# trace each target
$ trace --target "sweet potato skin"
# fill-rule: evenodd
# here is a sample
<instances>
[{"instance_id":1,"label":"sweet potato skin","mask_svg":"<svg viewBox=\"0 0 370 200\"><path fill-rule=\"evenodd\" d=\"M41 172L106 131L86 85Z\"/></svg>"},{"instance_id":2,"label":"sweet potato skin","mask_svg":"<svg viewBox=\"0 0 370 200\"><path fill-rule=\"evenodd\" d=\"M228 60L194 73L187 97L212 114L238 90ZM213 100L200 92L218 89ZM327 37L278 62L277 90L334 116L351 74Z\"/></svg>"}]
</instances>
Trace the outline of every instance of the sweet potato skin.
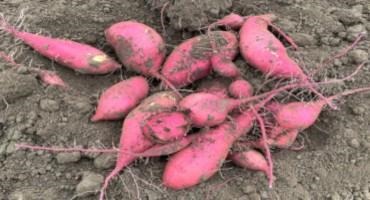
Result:
<instances>
[{"instance_id":1,"label":"sweet potato skin","mask_svg":"<svg viewBox=\"0 0 370 200\"><path fill-rule=\"evenodd\" d=\"M133 154L137 153L140 154L154 145L154 143L146 138L142 132L142 124L140 124L151 116L160 112L172 111L176 109L179 99L178 95L174 92L164 91L152 95L143 100L138 106L127 115L123 123L122 128L120 142L119 147L120 151L118 154L115 167L111 173L106 177L105 181L100 193L100 199L104 198L105 189L107 188L109 183L111 179L118 175L120 171L131 163L139 157Z\"/></svg>"},{"instance_id":2,"label":"sweet potato skin","mask_svg":"<svg viewBox=\"0 0 370 200\"><path fill-rule=\"evenodd\" d=\"M90 119L94 122L104 120L116 120L122 118L127 115L127 113L140 103L140 101L148 95L149 91L149 85L147 81L144 77L136 76L119 82L110 87L102 93L99 100L95 115Z\"/></svg>"},{"instance_id":3,"label":"sweet potato skin","mask_svg":"<svg viewBox=\"0 0 370 200\"><path fill-rule=\"evenodd\" d=\"M239 79L234 81L230 84L228 89L230 96L234 97L235 98L244 98L251 97L253 94L253 88L249 82L243 79Z\"/></svg>"},{"instance_id":4,"label":"sweet potato skin","mask_svg":"<svg viewBox=\"0 0 370 200\"><path fill-rule=\"evenodd\" d=\"M8 27L7 31L15 37L21 40L26 44L42 55L62 65L81 73L86 74L104 74L109 73L115 71L120 68L120 64L115 61L106 54L100 50L93 47L89 45L69 40L49 37L16 30L12 27Z\"/></svg>"},{"instance_id":5,"label":"sweet potato skin","mask_svg":"<svg viewBox=\"0 0 370 200\"><path fill-rule=\"evenodd\" d=\"M263 155L257 151L253 149L248 149L250 150L245 150L247 151L233 153L230 157L231 160L237 165L243 168L251 170L260 171L265 172L263 173L268 174L268 165L267 161Z\"/></svg>"},{"instance_id":6,"label":"sweet potato skin","mask_svg":"<svg viewBox=\"0 0 370 200\"><path fill-rule=\"evenodd\" d=\"M155 143L159 143L161 144L171 142L179 139L183 137L187 134L190 129L190 121L187 115L181 112L161 112L161 113L154 115L148 119L143 127L143 134L149 139Z\"/></svg>"},{"instance_id":7,"label":"sweet potato skin","mask_svg":"<svg viewBox=\"0 0 370 200\"><path fill-rule=\"evenodd\" d=\"M180 88L186 86L194 81L205 77L210 74L212 69L210 57L215 54L224 56L231 59L231 58L235 57L238 51L238 45L236 37L233 33L224 31L215 31L210 33L207 35L203 35L188 39L175 48L171 54L167 58L160 73L176 87ZM211 39L214 44L215 50L212 49Z\"/></svg>"},{"instance_id":8,"label":"sweet potato skin","mask_svg":"<svg viewBox=\"0 0 370 200\"><path fill-rule=\"evenodd\" d=\"M322 99L317 101L309 102L293 102L286 104L281 104L276 106L275 110L276 120L279 125L280 126L287 130L297 129L299 130L303 130L313 125L319 116L323 108L326 103Z\"/></svg>"},{"instance_id":9,"label":"sweet potato skin","mask_svg":"<svg viewBox=\"0 0 370 200\"><path fill-rule=\"evenodd\" d=\"M240 30L240 50L243 57L246 61L254 67L266 74L283 78L291 78L293 77L301 79L306 79L306 77L301 69L295 61L288 56L286 49L282 43L267 29L269 24L269 22L273 19L277 17L272 14L265 14L267 15L252 16L247 18L243 24Z\"/></svg>"},{"instance_id":10,"label":"sweet potato skin","mask_svg":"<svg viewBox=\"0 0 370 200\"><path fill-rule=\"evenodd\" d=\"M200 183L208 179L212 176L219 170L228 154L229 151L234 141L242 135L247 133L253 125L254 117L251 112L247 112L235 117L234 122L225 122L219 126L209 130L201 132L199 136L187 147L170 157L170 159L166 165L162 179L164 185L172 189L182 189L191 187Z\"/></svg>"},{"instance_id":11,"label":"sweet potato skin","mask_svg":"<svg viewBox=\"0 0 370 200\"><path fill-rule=\"evenodd\" d=\"M122 64L127 68L142 74L146 76L151 76L154 74L158 73L166 54L165 44L163 38L152 28L144 24L138 22L132 21L124 21L114 24L107 29L106 28L105 34L107 41L115 50Z\"/></svg>"}]
</instances>

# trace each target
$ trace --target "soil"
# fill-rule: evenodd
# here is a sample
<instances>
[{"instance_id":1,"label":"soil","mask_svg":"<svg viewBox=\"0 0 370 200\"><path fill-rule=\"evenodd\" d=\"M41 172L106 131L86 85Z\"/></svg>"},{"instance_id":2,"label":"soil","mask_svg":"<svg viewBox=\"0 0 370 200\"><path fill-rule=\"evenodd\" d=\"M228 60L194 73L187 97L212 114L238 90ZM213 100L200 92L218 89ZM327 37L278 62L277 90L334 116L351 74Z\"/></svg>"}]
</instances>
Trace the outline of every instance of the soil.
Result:
<instances>
[{"instance_id":1,"label":"soil","mask_svg":"<svg viewBox=\"0 0 370 200\"><path fill-rule=\"evenodd\" d=\"M41 151L24 151L15 149L16 142L48 146L112 147L118 145L122 121L94 123L89 121L100 92L114 83L133 74L125 70L102 76L81 75L50 61L34 52L28 47L1 33L0 49L14 54L17 62L26 66L16 69L0 59L0 199L54 200L67 199L98 199L96 192L105 176L112 170L115 156L109 155L70 153L53 153ZM349 45L359 32L370 31L370 2L366 0L344 0L332 1L310 0L222 0L188 1L184 0L170 1L164 9L165 32L161 25L161 9L167 1L161 0L134 1L82 0L0 0L0 11L12 23L20 23L17 19L21 16L24 20L20 27L25 30L71 39L93 45L114 56L114 52L105 42L103 31L111 24L124 20L136 20L147 24L160 32L168 43L168 53L183 40L199 34L202 28L231 12L247 15L252 15L272 12L280 16L275 24L293 37L300 47L298 51L288 51L309 72L325 58ZM146 159L138 161L122 172L109 186L106 199L176 199L180 200L219 199L255 200L264 199L328 199L332 200L349 199L363 200L370 199L370 111L370 95L363 94L349 97L339 103L340 110L325 109L316 125L300 133L300 141L305 140L305 147L302 151L274 150L276 183L272 189L268 188L266 179L263 174L241 169L228 162L224 164L220 172L208 180L193 188L180 191L174 191L161 186L161 174L167 158ZM315 79L341 77L352 72L359 63L369 59L370 40L364 40L349 54L328 64L316 74ZM31 66L54 70L71 86L71 90L64 91L56 88L43 86L27 68ZM345 89L370 85L370 69L368 64L356 77L346 82L322 89L326 95ZM261 74L249 66L240 57L235 61L247 78L257 88L262 84Z\"/></svg>"}]
</instances>

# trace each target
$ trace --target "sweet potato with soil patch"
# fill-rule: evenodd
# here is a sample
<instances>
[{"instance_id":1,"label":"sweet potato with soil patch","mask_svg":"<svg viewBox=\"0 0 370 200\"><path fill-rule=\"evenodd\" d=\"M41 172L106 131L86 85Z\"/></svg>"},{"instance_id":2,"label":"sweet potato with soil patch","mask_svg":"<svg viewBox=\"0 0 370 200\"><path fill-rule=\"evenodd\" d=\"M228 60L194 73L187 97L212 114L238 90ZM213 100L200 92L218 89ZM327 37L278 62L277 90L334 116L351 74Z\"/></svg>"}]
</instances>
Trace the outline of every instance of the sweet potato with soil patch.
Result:
<instances>
[{"instance_id":1,"label":"sweet potato with soil patch","mask_svg":"<svg viewBox=\"0 0 370 200\"><path fill-rule=\"evenodd\" d=\"M184 113L180 112L163 112L150 117L144 124L143 129L143 133L147 138L156 143L167 143L172 141L177 140L183 137L187 134L190 129L190 121Z\"/></svg>"},{"instance_id":2,"label":"sweet potato with soil patch","mask_svg":"<svg viewBox=\"0 0 370 200\"><path fill-rule=\"evenodd\" d=\"M117 55L124 66L129 69L147 76L152 76L158 72L165 57L166 52L165 45L163 38L152 28L144 24L134 21L122 21L124 22L115 23L105 30L105 34L107 41L115 50Z\"/></svg>"},{"instance_id":3,"label":"sweet potato with soil patch","mask_svg":"<svg viewBox=\"0 0 370 200\"><path fill-rule=\"evenodd\" d=\"M233 33L224 31L214 31L206 35L196 36L185 41L175 48L171 54L167 58L160 73L167 79L177 88L183 87L191 83L196 80L206 77L212 71L211 60L211 56L221 56L232 60L236 55L238 51L238 44L236 36Z\"/></svg>"},{"instance_id":4,"label":"sweet potato with soil patch","mask_svg":"<svg viewBox=\"0 0 370 200\"><path fill-rule=\"evenodd\" d=\"M112 172L106 177L105 181L100 193L100 200L104 199L104 194L107 187L111 179L118 175L119 172L125 167L138 158L138 157L133 154L143 152L148 149L154 145L154 143L145 137L142 131L142 123L152 116L158 113L162 112L171 111L175 110L178 103L179 99L178 95L173 92L166 91L153 94L145 99L133 110L127 115L123 123L119 147L119 151L118 156L116 161L116 165Z\"/></svg>"},{"instance_id":5,"label":"sweet potato with soil patch","mask_svg":"<svg viewBox=\"0 0 370 200\"><path fill-rule=\"evenodd\" d=\"M225 122L219 126L197 134L200 134L189 146L170 157L170 158L165 168L162 180L164 185L172 189L182 189L194 186L208 179L212 176L219 170L228 154L230 148L236 139L242 135L247 133L253 125L254 117L251 112L246 112L235 117L233 122Z\"/></svg>"}]
</instances>

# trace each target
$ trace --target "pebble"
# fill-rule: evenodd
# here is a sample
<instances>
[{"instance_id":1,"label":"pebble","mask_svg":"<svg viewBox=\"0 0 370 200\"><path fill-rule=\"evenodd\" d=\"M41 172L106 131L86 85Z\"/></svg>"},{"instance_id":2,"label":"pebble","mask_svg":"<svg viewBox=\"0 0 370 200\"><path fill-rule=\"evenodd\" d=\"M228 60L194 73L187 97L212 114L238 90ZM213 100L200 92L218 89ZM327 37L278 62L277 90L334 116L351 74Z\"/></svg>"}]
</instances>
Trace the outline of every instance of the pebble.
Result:
<instances>
[{"instance_id":1,"label":"pebble","mask_svg":"<svg viewBox=\"0 0 370 200\"><path fill-rule=\"evenodd\" d=\"M353 26L352 26L347 29L347 34L346 38L347 40L352 42L358 37L360 33L365 32L365 28L364 25L360 24L358 24Z\"/></svg>"},{"instance_id":2,"label":"pebble","mask_svg":"<svg viewBox=\"0 0 370 200\"><path fill-rule=\"evenodd\" d=\"M103 183L104 179L104 178L102 175L91 172L84 172L81 182L77 184L76 191L77 195L81 195L81 197L85 197L91 194L95 194L91 192L93 191L99 191L102 183Z\"/></svg>"},{"instance_id":3,"label":"pebble","mask_svg":"<svg viewBox=\"0 0 370 200\"><path fill-rule=\"evenodd\" d=\"M19 74L28 74L28 70L27 67L23 66L19 66L21 67L18 67L16 72Z\"/></svg>"},{"instance_id":4,"label":"pebble","mask_svg":"<svg viewBox=\"0 0 370 200\"><path fill-rule=\"evenodd\" d=\"M6 153L9 154L13 153L17 150L15 146L15 142L10 142L6 149Z\"/></svg>"},{"instance_id":5,"label":"pebble","mask_svg":"<svg viewBox=\"0 0 370 200\"><path fill-rule=\"evenodd\" d=\"M59 105L58 101L57 101L50 99L42 99L40 102L40 107L42 110L51 112L59 110Z\"/></svg>"},{"instance_id":6,"label":"pebble","mask_svg":"<svg viewBox=\"0 0 370 200\"><path fill-rule=\"evenodd\" d=\"M349 144L351 147L356 149L360 147L360 142L355 138L351 139L350 138Z\"/></svg>"},{"instance_id":7,"label":"pebble","mask_svg":"<svg viewBox=\"0 0 370 200\"><path fill-rule=\"evenodd\" d=\"M85 37L84 38L85 42L89 44L95 44L96 43L98 39L96 35L94 34L89 34Z\"/></svg>"},{"instance_id":8,"label":"pebble","mask_svg":"<svg viewBox=\"0 0 370 200\"><path fill-rule=\"evenodd\" d=\"M8 143L3 143L1 144L0 145L0 155L4 155L6 152L7 147Z\"/></svg>"},{"instance_id":9,"label":"pebble","mask_svg":"<svg viewBox=\"0 0 370 200\"><path fill-rule=\"evenodd\" d=\"M239 200L250 200L248 196L246 195L244 195L238 198L236 199Z\"/></svg>"},{"instance_id":10,"label":"pebble","mask_svg":"<svg viewBox=\"0 0 370 200\"><path fill-rule=\"evenodd\" d=\"M338 11L337 10L336 14L338 17L340 22L341 22L345 25L352 25L361 22L362 18L362 14L356 10L354 9L342 9Z\"/></svg>"},{"instance_id":11,"label":"pebble","mask_svg":"<svg viewBox=\"0 0 370 200\"><path fill-rule=\"evenodd\" d=\"M292 36L292 37L298 46L307 46L314 45L316 42L313 36L309 35L310 34L301 33L297 33L293 35Z\"/></svg>"},{"instance_id":12,"label":"pebble","mask_svg":"<svg viewBox=\"0 0 370 200\"><path fill-rule=\"evenodd\" d=\"M332 200L341 200L341 198L339 194L337 193L333 193L332 196L331 194L329 199Z\"/></svg>"},{"instance_id":13,"label":"pebble","mask_svg":"<svg viewBox=\"0 0 370 200\"><path fill-rule=\"evenodd\" d=\"M360 64L368 60L369 59L369 55L368 52L365 51L360 49L356 49L354 50L350 52L349 51L349 56L352 61L356 64Z\"/></svg>"},{"instance_id":14,"label":"pebble","mask_svg":"<svg viewBox=\"0 0 370 200\"><path fill-rule=\"evenodd\" d=\"M362 145L365 149L370 150L370 142L363 141L362 144Z\"/></svg>"},{"instance_id":15,"label":"pebble","mask_svg":"<svg viewBox=\"0 0 370 200\"><path fill-rule=\"evenodd\" d=\"M246 186L242 188L242 191L246 194L248 194L256 192L256 187L252 185L246 185Z\"/></svg>"},{"instance_id":16,"label":"pebble","mask_svg":"<svg viewBox=\"0 0 370 200\"><path fill-rule=\"evenodd\" d=\"M116 161L116 156L112 154L102 154L100 155L94 159L94 166L99 169L106 169L110 168L114 166Z\"/></svg>"},{"instance_id":17,"label":"pebble","mask_svg":"<svg viewBox=\"0 0 370 200\"><path fill-rule=\"evenodd\" d=\"M27 191L29 190L17 190L15 191L10 194L9 193L8 199L11 200L18 200L35 199L36 197L36 193L31 190Z\"/></svg>"},{"instance_id":18,"label":"pebble","mask_svg":"<svg viewBox=\"0 0 370 200\"><path fill-rule=\"evenodd\" d=\"M145 189L146 197L147 195L147 200L158 200L162 199L160 194L156 192L152 191L154 190Z\"/></svg>"},{"instance_id":19,"label":"pebble","mask_svg":"<svg viewBox=\"0 0 370 200\"><path fill-rule=\"evenodd\" d=\"M263 191L260 193L260 197L263 199L268 199L269 197L269 196L267 191Z\"/></svg>"},{"instance_id":20,"label":"pebble","mask_svg":"<svg viewBox=\"0 0 370 200\"><path fill-rule=\"evenodd\" d=\"M254 193L249 194L249 199L252 200L261 200L261 198L259 194L254 192Z\"/></svg>"},{"instance_id":21,"label":"pebble","mask_svg":"<svg viewBox=\"0 0 370 200\"><path fill-rule=\"evenodd\" d=\"M80 160L81 156L80 152L74 152L72 153L61 153L57 154L56 158L58 163L60 164L71 163L76 162Z\"/></svg>"}]
</instances>

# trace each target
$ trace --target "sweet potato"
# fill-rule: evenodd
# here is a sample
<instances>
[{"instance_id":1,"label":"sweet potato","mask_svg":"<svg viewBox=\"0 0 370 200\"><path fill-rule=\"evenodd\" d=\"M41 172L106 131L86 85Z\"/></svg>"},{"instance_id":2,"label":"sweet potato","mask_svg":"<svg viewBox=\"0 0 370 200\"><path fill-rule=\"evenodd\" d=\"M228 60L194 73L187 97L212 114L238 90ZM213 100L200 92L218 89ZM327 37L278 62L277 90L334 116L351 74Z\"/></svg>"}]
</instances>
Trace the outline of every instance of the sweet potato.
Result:
<instances>
[{"instance_id":1,"label":"sweet potato","mask_svg":"<svg viewBox=\"0 0 370 200\"><path fill-rule=\"evenodd\" d=\"M148 149L141 153L135 155L142 157L155 157L169 155L177 152L181 150L186 147L193 142L196 137L198 137L198 135L194 134L190 135L188 135L177 140L164 144L157 144Z\"/></svg>"},{"instance_id":2,"label":"sweet potato","mask_svg":"<svg viewBox=\"0 0 370 200\"><path fill-rule=\"evenodd\" d=\"M0 29L3 29L14 37L22 41L29 46L42 55L62 65L70 68L78 72L86 74L104 74L112 72L120 68L120 65L106 54L100 50L88 45L64 39L53 38L17 30L17 29L9 24L2 18L0 18Z\"/></svg>"},{"instance_id":3,"label":"sweet potato","mask_svg":"<svg viewBox=\"0 0 370 200\"><path fill-rule=\"evenodd\" d=\"M143 129L143 133L147 138L156 143L167 143L172 141L177 140L183 137L187 134L190 129L190 121L184 113L180 112L164 112L151 116L144 124Z\"/></svg>"},{"instance_id":4,"label":"sweet potato","mask_svg":"<svg viewBox=\"0 0 370 200\"><path fill-rule=\"evenodd\" d=\"M290 58L282 42L275 37L268 29L268 27L275 18L276 20L276 16L272 14L265 14L267 15L252 16L248 17L240 29L240 50L243 58L251 65L265 74L281 78L294 78L307 85L308 88L322 99L326 101L327 104L334 108L334 107L320 92L316 90L315 85L294 60ZM288 41L295 46L294 42L289 37L285 36ZM278 28L277 30L281 32Z\"/></svg>"},{"instance_id":5,"label":"sweet potato","mask_svg":"<svg viewBox=\"0 0 370 200\"><path fill-rule=\"evenodd\" d=\"M163 38L152 28L144 24L138 22L132 21L122 21L124 22L115 23L105 30L105 34L107 41L114 49L122 64L127 68L134 71L147 76L152 76L158 72L165 57L166 52L165 45Z\"/></svg>"},{"instance_id":6,"label":"sweet potato","mask_svg":"<svg viewBox=\"0 0 370 200\"><path fill-rule=\"evenodd\" d=\"M153 115L162 112L171 111L175 109L179 101L178 95L173 92L166 91L153 94L145 99L133 110L127 115L123 123L119 147L119 151L118 157L116 161L116 165L112 172L105 178L104 184L101 190L100 195L100 200L104 199L104 194L107 187L111 179L118 175L121 170L132 162L138 157L133 154L139 153L143 152L148 149L154 145L154 143L147 139L142 132L142 122L146 120ZM133 152L131 154L127 152Z\"/></svg>"},{"instance_id":7,"label":"sweet potato","mask_svg":"<svg viewBox=\"0 0 370 200\"><path fill-rule=\"evenodd\" d=\"M68 88L69 86L65 83L63 79L61 79L59 75L54 72L48 70L44 70L38 69L39 70L35 70L39 78L44 84L48 85L55 86L63 88Z\"/></svg>"},{"instance_id":8,"label":"sweet potato","mask_svg":"<svg viewBox=\"0 0 370 200\"><path fill-rule=\"evenodd\" d=\"M266 141L268 146L272 148L287 149L292 146L296 139L299 133L299 130L295 129L293 130L286 130L282 131L274 137L270 137ZM263 141L260 137L260 139L253 141L243 143L244 146L249 146L263 150L264 148ZM274 130L283 130L281 129L271 129ZM271 135L275 135L276 134L273 134ZM272 134L269 134L269 137L270 135Z\"/></svg>"},{"instance_id":9,"label":"sweet potato","mask_svg":"<svg viewBox=\"0 0 370 200\"><path fill-rule=\"evenodd\" d=\"M242 135L247 133L253 124L254 118L253 114L250 112L246 112L235 117L233 122L225 122L219 126L199 133L200 135L187 147L170 157L169 161L166 165L163 176L163 184L167 187L174 189L182 189L190 187L208 179L216 173L222 165L228 154L230 148L236 139Z\"/></svg>"},{"instance_id":10,"label":"sweet potato","mask_svg":"<svg viewBox=\"0 0 370 200\"><path fill-rule=\"evenodd\" d=\"M223 98L210 93L199 92L197 93L193 93L185 97L180 101L179 105L179 109L183 111L188 113L188 114L194 127L214 126L222 123L227 117L229 112L230 112L237 107L249 102L254 97L240 98L242 99ZM277 92L271 92L270 96L273 96L277 94Z\"/></svg>"},{"instance_id":11,"label":"sweet potato","mask_svg":"<svg viewBox=\"0 0 370 200\"><path fill-rule=\"evenodd\" d=\"M211 60L211 56L221 56L226 58L229 60L235 57L238 51L238 44L236 36L233 33L224 31L215 31L210 33L207 35L203 35L192 38L185 41L175 48L171 54L167 58L161 71L164 77L170 81L177 88L183 87L191 83L196 80L203 78L208 75L212 71Z\"/></svg>"},{"instance_id":12,"label":"sweet potato","mask_svg":"<svg viewBox=\"0 0 370 200\"><path fill-rule=\"evenodd\" d=\"M179 109L189 113L188 114L189 116L193 125L193 126L197 127L212 126L220 124L225 120L229 112L236 107L237 101L227 98L221 98L215 95L208 93L194 93L187 96L180 101Z\"/></svg>"},{"instance_id":13,"label":"sweet potato","mask_svg":"<svg viewBox=\"0 0 370 200\"><path fill-rule=\"evenodd\" d=\"M122 21L114 24L105 30L105 35L108 43L113 47L121 62L125 67L138 73L160 79L163 82L180 96L182 96L169 81L159 73L160 67L164 60L166 53L165 43L162 37L152 28L142 23L134 21Z\"/></svg>"},{"instance_id":14,"label":"sweet potato","mask_svg":"<svg viewBox=\"0 0 370 200\"><path fill-rule=\"evenodd\" d=\"M223 77L233 78L237 78L241 76L241 73L237 66L232 62L232 59L225 59L225 57L221 55L211 56L211 63L213 71Z\"/></svg>"},{"instance_id":15,"label":"sweet potato","mask_svg":"<svg viewBox=\"0 0 370 200\"><path fill-rule=\"evenodd\" d=\"M216 21L213 25L222 26L230 27L232 29L239 29L243 24L245 20L245 17L243 17L235 13L231 13Z\"/></svg>"},{"instance_id":16,"label":"sweet potato","mask_svg":"<svg viewBox=\"0 0 370 200\"><path fill-rule=\"evenodd\" d=\"M124 117L132 109L144 98L148 95L149 90L149 86L146 79L140 76L136 76L128 79L115 84L104 91L100 97L97 107L95 115L92 116L91 120L94 122L104 120L116 120Z\"/></svg>"},{"instance_id":17,"label":"sweet potato","mask_svg":"<svg viewBox=\"0 0 370 200\"><path fill-rule=\"evenodd\" d=\"M229 95L235 98L244 98L251 97L253 94L253 88L249 82L243 79L238 79L240 80L236 80L231 83L228 88Z\"/></svg>"},{"instance_id":18,"label":"sweet potato","mask_svg":"<svg viewBox=\"0 0 370 200\"><path fill-rule=\"evenodd\" d=\"M267 161L263 155L259 152L253 149L252 149L247 150L242 152L238 152L231 154L230 159L237 165L243 168L250 169L248 170L262 171L268 178L269 174L269 166Z\"/></svg>"},{"instance_id":19,"label":"sweet potato","mask_svg":"<svg viewBox=\"0 0 370 200\"><path fill-rule=\"evenodd\" d=\"M252 16L248 17L241 27L240 32L240 50L243 57L246 61L254 67L266 74L284 78L297 78L301 80L307 81L307 77L295 61L288 56L286 49L282 43L267 29L272 20L273 20L277 17L272 14L265 14L267 15Z\"/></svg>"},{"instance_id":20,"label":"sweet potato","mask_svg":"<svg viewBox=\"0 0 370 200\"><path fill-rule=\"evenodd\" d=\"M285 104L274 104L274 110L275 118L278 124L283 128L289 130L294 129L303 130L311 126L316 120L319 116L323 108L328 102L324 100L317 100L310 102L293 102ZM325 98L329 101L332 101L341 97L351 95L357 93L367 92L370 90L369 86L364 88L359 88L345 91L335 95Z\"/></svg>"}]
</instances>

